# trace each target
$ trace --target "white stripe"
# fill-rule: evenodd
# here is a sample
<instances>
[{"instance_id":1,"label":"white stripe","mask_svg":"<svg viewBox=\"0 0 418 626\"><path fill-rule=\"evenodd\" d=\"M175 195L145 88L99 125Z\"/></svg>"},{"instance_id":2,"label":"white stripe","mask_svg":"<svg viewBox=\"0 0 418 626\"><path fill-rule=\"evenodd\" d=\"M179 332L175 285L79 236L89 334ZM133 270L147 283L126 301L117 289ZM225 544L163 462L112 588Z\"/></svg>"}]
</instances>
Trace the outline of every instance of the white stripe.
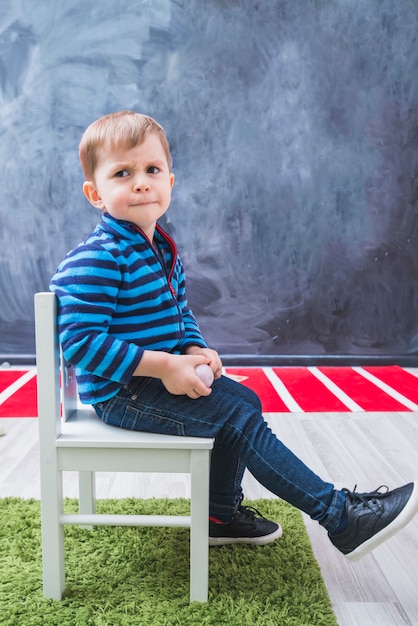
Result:
<instances>
[{"instance_id":1,"label":"white stripe","mask_svg":"<svg viewBox=\"0 0 418 626\"><path fill-rule=\"evenodd\" d=\"M275 373L272 368L266 367L262 367L263 371L284 403L291 412L304 412L302 408L298 404L288 390L284 384L280 379Z\"/></svg>"},{"instance_id":2,"label":"white stripe","mask_svg":"<svg viewBox=\"0 0 418 626\"><path fill-rule=\"evenodd\" d=\"M32 369L21 376L15 381L7 387L4 391L0 393L0 405L4 403L8 399L36 375L36 369Z\"/></svg>"},{"instance_id":3,"label":"white stripe","mask_svg":"<svg viewBox=\"0 0 418 626\"><path fill-rule=\"evenodd\" d=\"M30 370L36 369L36 366L26 365L14 365L16 364L11 365L7 362L3 361L0 365L0 374L4 372L11 371L22 371L22 373L27 371Z\"/></svg>"},{"instance_id":4,"label":"white stripe","mask_svg":"<svg viewBox=\"0 0 418 626\"><path fill-rule=\"evenodd\" d=\"M361 367L357 366L352 368L383 391L395 399L406 407L413 411L418 411L418 405L401 394L391 387L386 383L382 381L378 378Z\"/></svg>"},{"instance_id":5,"label":"white stripe","mask_svg":"<svg viewBox=\"0 0 418 626\"><path fill-rule=\"evenodd\" d=\"M312 366L307 369L319 380L340 400L345 404L350 411L355 412L364 412L364 409L353 400L342 390L322 372L315 366Z\"/></svg>"}]
</instances>

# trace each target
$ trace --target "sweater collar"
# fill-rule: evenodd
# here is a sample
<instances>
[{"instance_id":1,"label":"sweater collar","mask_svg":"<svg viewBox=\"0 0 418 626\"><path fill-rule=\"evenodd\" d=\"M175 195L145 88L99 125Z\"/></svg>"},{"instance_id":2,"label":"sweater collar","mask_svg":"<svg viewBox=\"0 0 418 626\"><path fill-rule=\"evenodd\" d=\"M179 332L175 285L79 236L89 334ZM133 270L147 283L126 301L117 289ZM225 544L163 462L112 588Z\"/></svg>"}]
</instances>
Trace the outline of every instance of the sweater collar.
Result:
<instances>
[{"instance_id":1,"label":"sweater collar","mask_svg":"<svg viewBox=\"0 0 418 626\"><path fill-rule=\"evenodd\" d=\"M108 232L112 232L119 237L138 243L139 240L142 244L152 245L148 238L142 230L134 224L128 221L119 220L107 213L102 213L102 221L99 227ZM173 258L177 257L177 248L175 243L171 236L157 223L155 231L155 239L164 245L164 244L170 248Z\"/></svg>"}]
</instances>

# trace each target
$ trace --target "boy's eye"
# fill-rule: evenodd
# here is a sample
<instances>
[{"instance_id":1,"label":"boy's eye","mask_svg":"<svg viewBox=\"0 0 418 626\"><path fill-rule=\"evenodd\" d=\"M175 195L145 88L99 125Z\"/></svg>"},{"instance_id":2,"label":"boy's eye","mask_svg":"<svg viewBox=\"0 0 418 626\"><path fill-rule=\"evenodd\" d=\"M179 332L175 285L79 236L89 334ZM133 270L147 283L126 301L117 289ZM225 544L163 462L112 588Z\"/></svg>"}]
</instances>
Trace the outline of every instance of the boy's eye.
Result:
<instances>
[{"instance_id":1,"label":"boy's eye","mask_svg":"<svg viewBox=\"0 0 418 626\"><path fill-rule=\"evenodd\" d=\"M120 178L128 176L129 174L128 170L124 169L115 173L115 177L120 177Z\"/></svg>"},{"instance_id":2,"label":"boy's eye","mask_svg":"<svg viewBox=\"0 0 418 626\"><path fill-rule=\"evenodd\" d=\"M158 167L156 166L149 166L147 169L147 173L153 174L157 174L160 171Z\"/></svg>"}]
</instances>

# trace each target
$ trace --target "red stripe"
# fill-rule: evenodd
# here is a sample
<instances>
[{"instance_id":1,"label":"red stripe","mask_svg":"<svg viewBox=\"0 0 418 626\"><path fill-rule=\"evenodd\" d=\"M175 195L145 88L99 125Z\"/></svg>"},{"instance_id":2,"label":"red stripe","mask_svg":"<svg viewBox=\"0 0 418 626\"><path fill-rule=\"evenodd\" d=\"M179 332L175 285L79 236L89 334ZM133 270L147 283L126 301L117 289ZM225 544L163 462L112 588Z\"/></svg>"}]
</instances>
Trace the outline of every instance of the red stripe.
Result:
<instances>
[{"instance_id":1,"label":"red stripe","mask_svg":"<svg viewBox=\"0 0 418 626\"><path fill-rule=\"evenodd\" d=\"M285 385L291 395L304 412L346 412L350 410L319 380L306 368L300 367L281 367L272 369Z\"/></svg>"},{"instance_id":2,"label":"red stripe","mask_svg":"<svg viewBox=\"0 0 418 626\"><path fill-rule=\"evenodd\" d=\"M359 373L350 368L325 366L317 368L323 373L353 400L366 411L408 411L410 410L366 379Z\"/></svg>"},{"instance_id":3,"label":"red stripe","mask_svg":"<svg viewBox=\"0 0 418 626\"><path fill-rule=\"evenodd\" d=\"M261 368L227 368L226 370L227 374L231 374L248 378L240 383L253 390L261 399L263 412L289 412L288 408L281 399Z\"/></svg>"},{"instance_id":4,"label":"red stripe","mask_svg":"<svg viewBox=\"0 0 418 626\"><path fill-rule=\"evenodd\" d=\"M0 376L0 392L4 391L7 387L13 383L26 373L27 370L23 371L24 370L15 371L17 370L7 370L5 371L1 371Z\"/></svg>"},{"instance_id":5,"label":"red stripe","mask_svg":"<svg viewBox=\"0 0 418 626\"><path fill-rule=\"evenodd\" d=\"M36 376L34 376L8 399L0 405L0 417L37 417L37 399Z\"/></svg>"},{"instance_id":6,"label":"red stripe","mask_svg":"<svg viewBox=\"0 0 418 626\"><path fill-rule=\"evenodd\" d=\"M372 374L404 396L413 402L418 404L418 378L410 372L406 371L399 366L396 365L392 366L376 366L362 367L367 371Z\"/></svg>"}]
</instances>

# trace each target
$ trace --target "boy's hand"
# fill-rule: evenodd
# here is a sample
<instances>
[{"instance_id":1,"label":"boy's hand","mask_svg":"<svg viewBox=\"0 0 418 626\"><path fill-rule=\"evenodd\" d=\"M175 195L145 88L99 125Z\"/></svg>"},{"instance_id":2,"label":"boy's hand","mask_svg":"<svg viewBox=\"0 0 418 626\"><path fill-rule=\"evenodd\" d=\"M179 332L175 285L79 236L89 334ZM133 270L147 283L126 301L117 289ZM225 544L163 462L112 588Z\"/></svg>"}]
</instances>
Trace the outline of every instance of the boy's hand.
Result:
<instances>
[{"instance_id":1,"label":"boy's hand","mask_svg":"<svg viewBox=\"0 0 418 626\"><path fill-rule=\"evenodd\" d=\"M161 381L169 392L175 395L186 395L192 399L196 399L202 396L208 396L213 391L205 385L197 375L195 369L198 364L206 364L210 365L208 358L203 355L193 355L185 354L183 355L169 355L166 366L161 374Z\"/></svg>"},{"instance_id":2,"label":"boy's hand","mask_svg":"<svg viewBox=\"0 0 418 626\"><path fill-rule=\"evenodd\" d=\"M220 378L222 371L222 363L217 352L208 348L201 348L197 346L191 346L186 350L186 354L176 355L160 351L145 350L141 359L134 372L133 376L148 376L160 379L168 391L175 395L186 395L193 399L210 395L212 390L205 385L196 374L195 369L198 364L206 364L210 366L214 374L214 378Z\"/></svg>"}]
</instances>

